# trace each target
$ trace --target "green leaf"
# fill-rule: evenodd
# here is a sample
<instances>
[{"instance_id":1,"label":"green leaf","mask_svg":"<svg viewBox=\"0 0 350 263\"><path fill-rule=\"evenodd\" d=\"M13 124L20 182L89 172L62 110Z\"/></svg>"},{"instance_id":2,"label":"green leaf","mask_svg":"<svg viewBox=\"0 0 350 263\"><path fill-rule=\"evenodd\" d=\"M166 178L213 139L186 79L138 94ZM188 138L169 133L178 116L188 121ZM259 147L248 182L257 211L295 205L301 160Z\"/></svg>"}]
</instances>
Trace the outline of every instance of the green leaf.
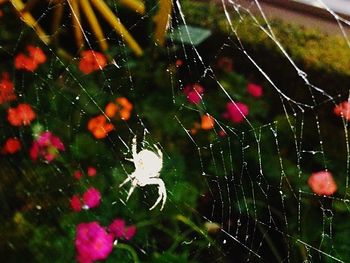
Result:
<instances>
[{"instance_id":1,"label":"green leaf","mask_svg":"<svg viewBox=\"0 0 350 263\"><path fill-rule=\"evenodd\" d=\"M200 44L204 41L211 35L211 31L206 29L187 25L181 25L172 32L172 34L168 34L170 35L167 37L176 42L190 45L194 45L196 46Z\"/></svg>"}]
</instances>

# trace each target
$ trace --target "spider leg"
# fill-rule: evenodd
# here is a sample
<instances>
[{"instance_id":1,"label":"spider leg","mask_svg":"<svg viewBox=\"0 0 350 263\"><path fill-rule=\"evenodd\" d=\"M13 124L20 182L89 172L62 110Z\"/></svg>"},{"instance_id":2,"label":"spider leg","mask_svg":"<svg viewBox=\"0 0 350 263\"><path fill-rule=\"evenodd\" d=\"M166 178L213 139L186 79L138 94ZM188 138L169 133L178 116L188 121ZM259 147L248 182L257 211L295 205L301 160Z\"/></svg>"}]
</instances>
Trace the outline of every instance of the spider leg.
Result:
<instances>
[{"instance_id":1,"label":"spider leg","mask_svg":"<svg viewBox=\"0 0 350 263\"><path fill-rule=\"evenodd\" d=\"M126 203L135 189L136 188L136 184L132 183L132 185L129 191L127 196L126 201Z\"/></svg>"},{"instance_id":2,"label":"spider leg","mask_svg":"<svg viewBox=\"0 0 350 263\"><path fill-rule=\"evenodd\" d=\"M128 177L118 186L121 187L131 180L131 178L128 174Z\"/></svg>"},{"instance_id":3,"label":"spider leg","mask_svg":"<svg viewBox=\"0 0 350 263\"><path fill-rule=\"evenodd\" d=\"M136 134L132 140L132 153L133 159L134 161L137 155L137 139Z\"/></svg>"},{"instance_id":4,"label":"spider leg","mask_svg":"<svg viewBox=\"0 0 350 263\"><path fill-rule=\"evenodd\" d=\"M161 201L162 201L162 205L160 209L160 211L162 211L164 207L166 200L167 197L166 190L163 180L162 180L159 178L153 178L149 180L148 184L158 185L158 194L159 194L158 198L155 203L149 210L151 210L155 208L160 202Z\"/></svg>"},{"instance_id":5,"label":"spider leg","mask_svg":"<svg viewBox=\"0 0 350 263\"><path fill-rule=\"evenodd\" d=\"M158 145L154 144L155 149L157 150L158 155L162 160L163 158L163 154L161 150Z\"/></svg>"}]
</instances>

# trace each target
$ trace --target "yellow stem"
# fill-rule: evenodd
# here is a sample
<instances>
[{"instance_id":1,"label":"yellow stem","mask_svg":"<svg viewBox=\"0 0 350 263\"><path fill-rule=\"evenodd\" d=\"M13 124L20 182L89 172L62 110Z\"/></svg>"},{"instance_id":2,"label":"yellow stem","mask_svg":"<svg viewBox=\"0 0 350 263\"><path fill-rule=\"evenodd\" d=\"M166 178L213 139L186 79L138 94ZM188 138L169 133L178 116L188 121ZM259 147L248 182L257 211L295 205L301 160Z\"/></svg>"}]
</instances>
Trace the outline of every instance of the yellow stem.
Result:
<instances>
[{"instance_id":1,"label":"yellow stem","mask_svg":"<svg viewBox=\"0 0 350 263\"><path fill-rule=\"evenodd\" d=\"M80 13L79 6L77 0L68 0L68 3L72 13L71 12L72 18L72 23L74 31L75 37L77 44L78 49L81 49L84 45L84 39L82 29L83 31L80 21Z\"/></svg>"},{"instance_id":2,"label":"yellow stem","mask_svg":"<svg viewBox=\"0 0 350 263\"><path fill-rule=\"evenodd\" d=\"M34 17L28 12L23 12L21 11L25 8L25 4L20 0L10 0L12 4L19 14L23 22L24 22L29 26L35 30L39 37L45 44L49 44L50 40L49 36L45 33L45 32L36 21Z\"/></svg>"},{"instance_id":3,"label":"yellow stem","mask_svg":"<svg viewBox=\"0 0 350 263\"><path fill-rule=\"evenodd\" d=\"M106 20L114 29L126 42L135 53L135 54L139 56L143 54L143 52L141 48L136 41L127 30L124 26L119 20L115 14L114 14L103 0L91 0L92 3L101 14Z\"/></svg>"},{"instance_id":4,"label":"yellow stem","mask_svg":"<svg viewBox=\"0 0 350 263\"><path fill-rule=\"evenodd\" d=\"M165 41L165 35L169 25L171 16L172 6L172 0L159 0L159 9L158 13L154 16L154 21L156 25L155 31L155 35L154 36L157 43L161 45L164 45Z\"/></svg>"},{"instance_id":5,"label":"yellow stem","mask_svg":"<svg viewBox=\"0 0 350 263\"><path fill-rule=\"evenodd\" d=\"M144 3L138 0L120 0L119 3L125 6L133 11L134 11L142 15L146 14L145 13L145 7Z\"/></svg>"},{"instance_id":6,"label":"yellow stem","mask_svg":"<svg viewBox=\"0 0 350 263\"><path fill-rule=\"evenodd\" d=\"M80 3L81 6L83 11L84 12L91 27L97 39L101 49L104 51L107 50L108 46L102 30L95 14L88 0L81 0Z\"/></svg>"},{"instance_id":7,"label":"yellow stem","mask_svg":"<svg viewBox=\"0 0 350 263\"><path fill-rule=\"evenodd\" d=\"M53 17L52 28L52 36L55 40L58 33L59 29L61 23L64 10L64 7L62 2L59 2L55 8Z\"/></svg>"}]
</instances>

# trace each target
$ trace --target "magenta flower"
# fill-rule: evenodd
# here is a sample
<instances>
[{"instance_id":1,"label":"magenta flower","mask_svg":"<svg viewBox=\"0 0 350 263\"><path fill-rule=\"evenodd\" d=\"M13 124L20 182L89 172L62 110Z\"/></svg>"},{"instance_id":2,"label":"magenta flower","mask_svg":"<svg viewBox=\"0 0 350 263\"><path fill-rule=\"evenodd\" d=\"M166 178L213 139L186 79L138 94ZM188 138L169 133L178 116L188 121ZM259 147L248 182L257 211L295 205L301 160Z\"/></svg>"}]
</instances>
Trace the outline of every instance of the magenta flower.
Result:
<instances>
[{"instance_id":1,"label":"magenta flower","mask_svg":"<svg viewBox=\"0 0 350 263\"><path fill-rule=\"evenodd\" d=\"M246 115L247 116L249 112L249 109L247 105L243 103L239 102L236 103L232 102L228 102L226 105L226 111L223 115L223 117L229 119L234 123L239 123L243 121Z\"/></svg>"},{"instance_id":2,"label":"magenta flower","mask_svg":"<svg viewBox=\"0 0 350 263\"><path fill-rule=\"evenodd\" d=\"M30 156L32 160L36 160L40 157L44 158L46 161L50 162L56 158L60 150L64 152L65 148L62 142L59 137L56 136L52 133L48 131L45 132L41 133L38 138L34 141L30 150Z\"/></svg>"},{"instance_id":3,"label":"magenta flower","mask_svg":"<svg viewBox=\"0 0 350 263\"><path fill-rule=\"evenodd\" d=\"M262 96L263 94L263 88L259 85L252 83L248 83L247 88L248 94L249 92L252 96L257 97L257 98Z\"/></svg>"},{"instance_id":4,"label":"magenta flower","mask_svg":"<svg viewBox=\"0 0 350 263\"><path fill-rule=\"evenodd\" d=\"M125 222L123 219L116 218L110 225L109 228L110 233L114 236L115 239L121 239L130 240L135 235L136 231L136 227L137 226L133 225L126 227Z\"/></svg>"},{"instance_id":5,"label":"magenta flower","mask_svg":"<svg viewBox=\"0 0 350 263\"><path fill-rule=\"evenodd\" d=\"M82 208L82 206L80 198L78 195L75 195L71 198L70 203L71 207L73 211L78 212L80 212Z\"/></svg>"},{"instance_id":6,"label":"magenta flower","mask_svg":"<svg viewBox=\"0 0 350 263\"><path fill-rule=\"evenodd\" d=\"M89 263L98 260L103 260L107 258L111 252L113 247L113 236L106 231L98 222L94 221L89 223L82 223L77 226L76 233L75 245L77 252L77 261L81 263Z\"/></svg>"},{"instance_id":7,"label":"magenta flower","mask_svg":"<svg viewBox=\"0 0 350 263\"><path fill-rule=\"evenodd\" d=\"M84 205L83 208L86 209L90 209L99 206L101 199L101 195L99 191L95 188L94 187L90 187L83 195L83 201Z\"/></svg>"},{"instance_id":8,"label":"magenta flower","mask_svg":"<svg viewBox=\"0 0 350 263\"><path fill-rule=\"evenodd\" d=\"M185 87L183 92L187 95L187 98L190 103L194 104L198 104L201 102L203 94L204 94L204 88L199 84L195 84L191 85L188 85Z\"/></svg>"},{"instance_id":9,"label":"magenta flower","mask_svg":"<svg viewBox=\"0 0 350 263\"><path fill-rule=\"evenodd\" d=\"M129 240L133 238L132 237L136 234L136 226L134 225L132 225L126 228L125 229L124 236L125 240Z\"/></svg>"}]
</instances>

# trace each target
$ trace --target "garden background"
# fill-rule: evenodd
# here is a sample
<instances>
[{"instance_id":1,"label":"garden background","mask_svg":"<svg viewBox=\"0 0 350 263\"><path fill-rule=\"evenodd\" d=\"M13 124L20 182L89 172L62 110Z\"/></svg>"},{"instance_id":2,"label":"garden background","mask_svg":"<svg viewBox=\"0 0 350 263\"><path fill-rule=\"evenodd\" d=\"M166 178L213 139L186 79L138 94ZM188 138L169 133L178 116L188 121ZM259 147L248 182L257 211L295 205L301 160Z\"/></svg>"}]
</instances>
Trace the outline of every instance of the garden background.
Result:
<instances>
[{"instance_id":1,"label":"garden background","mask_svg":"<svg viewBox=\"0 0 350 263\"><path fill-rule=\"evenodd\" d=\"M0 1L0 183L0 262L297 262L346 262L350 260L349 221L349 182L350 150L348 137L350 52L346 18L330 12L332 20L339 22L339 34L328 34L289 22L267 18L262 8L257 14L250 11L261 2L251 0L246 8L237 1L140 1L134 0L110 1L13 1ZM148 172L157 178L150 162L162 161L159 177L166 187L163 193L160 186L133 180L135 165L131 162L134 137L137 151L154 152L145 161L141 175L146 177ZM136 185L134 192L127 198L132 182L119 186L128 176ZM162 198L157 206L150 210L158 197Z\"/></svg>"}]
</instances>

